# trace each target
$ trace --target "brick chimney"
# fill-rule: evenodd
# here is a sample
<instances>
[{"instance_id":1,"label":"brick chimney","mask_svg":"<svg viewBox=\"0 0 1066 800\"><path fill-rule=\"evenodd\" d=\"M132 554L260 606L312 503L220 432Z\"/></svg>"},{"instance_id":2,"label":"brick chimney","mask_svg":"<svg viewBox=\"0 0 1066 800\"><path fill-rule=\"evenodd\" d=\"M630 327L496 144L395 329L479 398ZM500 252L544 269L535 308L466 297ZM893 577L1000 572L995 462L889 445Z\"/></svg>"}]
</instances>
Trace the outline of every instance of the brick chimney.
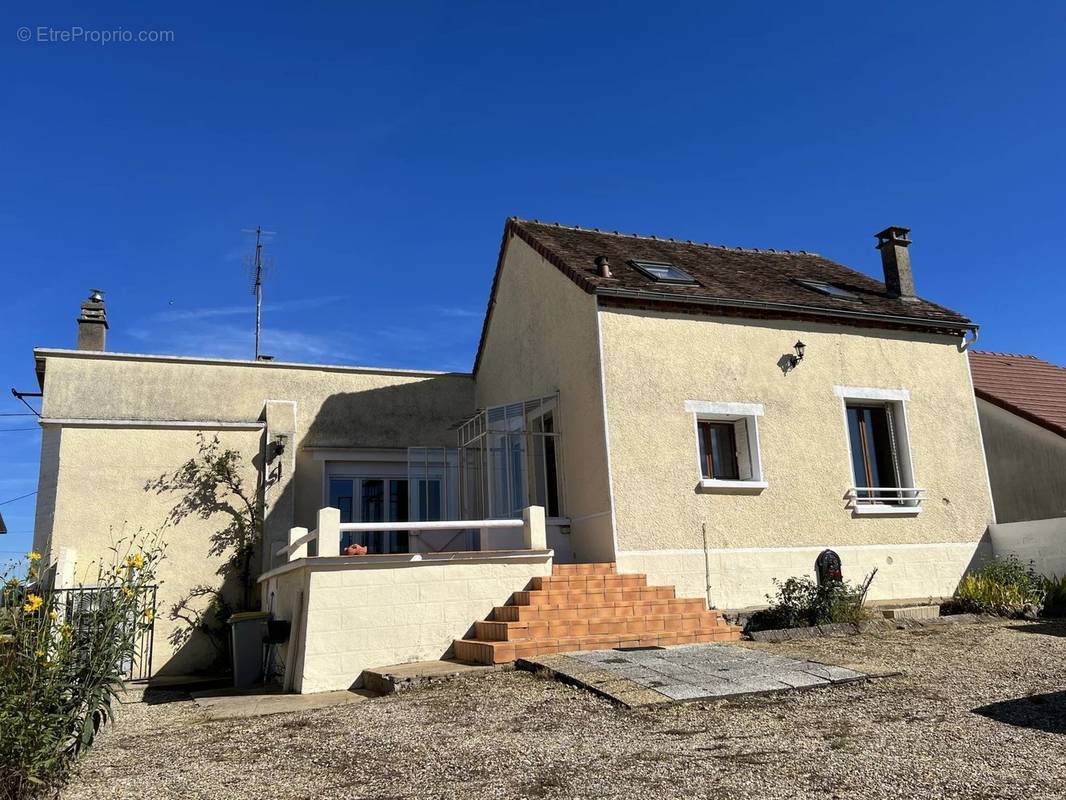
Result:
<instances>
[{"instance_id":1,"label":"brick chimney","mask_svg":"<svg viewBox=\"0 0 1066 800\"><path fill-rule=\"evenodd\" d=\"M877 248L881 252L885 284L889 295L909 302L917 301L908 249L911 241L908 237L910 229L896 226L891 226L876 234L878 241Z\"/></svg>"},{"instance_id":2,"label":"brick chimney","mask_svg":"<svg viewBox=\"0 0 1066 800\"><path fill-rule=\"evenodd\" d=\"M108 327L106 312L102 292L97 289L92 289L88 299L81 304L81 312L77 320L78 329L77 350L102 351L106 350L106 334Z\"/></svg>"}]
</instances>

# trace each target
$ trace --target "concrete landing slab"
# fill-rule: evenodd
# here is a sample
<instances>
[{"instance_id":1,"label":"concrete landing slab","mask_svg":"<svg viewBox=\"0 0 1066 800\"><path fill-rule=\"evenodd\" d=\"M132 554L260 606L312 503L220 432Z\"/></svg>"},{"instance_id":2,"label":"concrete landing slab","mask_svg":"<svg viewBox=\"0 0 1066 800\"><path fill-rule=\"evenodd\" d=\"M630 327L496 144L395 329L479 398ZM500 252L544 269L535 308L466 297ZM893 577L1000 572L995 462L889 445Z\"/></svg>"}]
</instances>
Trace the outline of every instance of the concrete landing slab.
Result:
<instances>
[{"instance_id":1,"label":"concrete landing slab","mask_svg":"<svg viewBox=\"0 0 1066 800\"><path fill-rule=\"evenodd\" d=\"M366 670L361 674L359 684L365 689L382 694L403 691L419 687L431 682L511 668L511 664L497 665L474 665L448 659L415 662L377 667Z\"/></svg>"},{"instance_id":2,"label":"concrete landing slab","mask_svg":"<svg viewBox=\"0 0 1066 800\"><path fill-rule=\"evenodd\" d=\"M361 690L324 692L308 694L292 694L276 692L256 693L249 692L235 693L231 690L192 692L191 698L209 720L218 720L256 717L274 714L310 710L362 702L377 694Z\"/></svg>"},{"instance_id":3,"label":"concrete landing slab","mask_svg":"<svg viewBox=\"0 0 1066 800\"><path fill-rule=\"evenodd\" d=\"M686 701L720 699L740 696L828 686L862 680L876 676L848 668L801 660L725 644L698 644L655 649L592 651L543 656L520 660L516 666L522 669L547 671L559 679L579 685L628 707L649 706Z\"/></svg>"}]
</instances>

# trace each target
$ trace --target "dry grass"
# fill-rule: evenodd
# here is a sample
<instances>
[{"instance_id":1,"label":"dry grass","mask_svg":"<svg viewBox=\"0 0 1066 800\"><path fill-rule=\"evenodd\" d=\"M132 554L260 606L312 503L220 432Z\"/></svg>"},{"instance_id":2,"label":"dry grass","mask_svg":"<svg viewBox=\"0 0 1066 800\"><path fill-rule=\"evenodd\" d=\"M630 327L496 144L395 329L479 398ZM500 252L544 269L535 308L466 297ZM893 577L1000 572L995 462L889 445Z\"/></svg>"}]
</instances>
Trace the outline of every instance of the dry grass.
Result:
<instances>
[{"instance_id":1,"label":"dry grass","mask_svg":"<svg viewBox=\"0 0 1066 800\"><path fill-rule=\"evenodd\" d=\"M764 798L1042 798L1066 796L1066 625L970 625L758 646L788 655L833 663L878 665L904 671L905 675L873 682L773 696L625 712L585 692L519 672L487 674L348 706L245 720L204 723L190 701L125 706L118 725L103 737L64 798L486 798L741 797ZM977 714L974 710L1002 701L1012 701Z\"/></svg>"}]
</instances>

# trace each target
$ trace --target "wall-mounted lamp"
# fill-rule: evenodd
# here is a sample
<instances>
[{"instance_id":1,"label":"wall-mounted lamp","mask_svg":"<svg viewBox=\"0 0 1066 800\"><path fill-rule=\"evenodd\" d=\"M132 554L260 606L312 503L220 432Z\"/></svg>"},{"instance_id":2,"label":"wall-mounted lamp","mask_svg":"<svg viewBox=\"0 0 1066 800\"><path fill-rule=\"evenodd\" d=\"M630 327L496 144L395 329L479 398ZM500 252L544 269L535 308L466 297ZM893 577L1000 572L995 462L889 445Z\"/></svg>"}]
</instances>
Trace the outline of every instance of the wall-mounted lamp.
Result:
<instances>
[{"instance_id":1,"label":"wall-mounted lamp","mask_svg":"<svg viewBox=\"0 0 1066 800\"><path fill-rule=\"evenodd\" d=\"M272 450L270 458L267 460L272 461L279 456L283 454L286 448L286 437L283 435L277 435L272 442Z\"/></svg>"},{"instance_id":2,"label":"wall-mounted lamp","mask_svg":"<svg viewBox=\"0 0 1066 800\"><path fill-rule=\"evenodd\" d=\"M798 340L794 346L795 354L789 354L785 357L788 365L788 369L793 369L803 360L806 346L802 341Z\"/></svg>"}]
</instances>

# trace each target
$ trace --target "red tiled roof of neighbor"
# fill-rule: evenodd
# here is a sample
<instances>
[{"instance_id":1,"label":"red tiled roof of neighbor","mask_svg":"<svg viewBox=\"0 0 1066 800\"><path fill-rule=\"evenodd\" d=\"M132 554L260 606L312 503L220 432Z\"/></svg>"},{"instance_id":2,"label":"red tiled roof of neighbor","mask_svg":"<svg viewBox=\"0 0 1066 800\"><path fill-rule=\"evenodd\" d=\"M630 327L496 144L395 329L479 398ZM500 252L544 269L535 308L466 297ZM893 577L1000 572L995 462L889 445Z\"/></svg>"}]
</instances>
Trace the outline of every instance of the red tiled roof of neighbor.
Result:
<instances>
[{"instance_id":1,"label":"red tiled roof of neighbor","mask_svg":"<svg viewBox=\"0 0 1066 800\"><path fill-rule=\"evenodd\" d=\"M969 355L975 392L978 397L1066 437L1066 369L1033 356L991 352L971 351Z\"/></svg>"},{"instance_id":2,"label":"red tiled roof of neighbor","mask_svg":"<svg viewBox=\"0 0 1066 800\"><path fill-rule=\"evenodd\" d=\"M490 303L490 312L504 255L510 237L516 235L587 293L595 294L602 303L678 311L759 318L812 320L871 327L919 330L961 335L974 324L967 317L943 306L921 299L909 302L889 295L883 282L818 255L803 251L747 249L511 218L506 223ZM697 281L691 285L654 281L631 264L632 260L675 264ZM836 298L800 284L804 279L828 283L852 293L855 299ZM612 278L601 277L596 262L599 257L607 257ZM871 262L880 264L876 253L871 252Z\"/></svg>"}]
</instances>

